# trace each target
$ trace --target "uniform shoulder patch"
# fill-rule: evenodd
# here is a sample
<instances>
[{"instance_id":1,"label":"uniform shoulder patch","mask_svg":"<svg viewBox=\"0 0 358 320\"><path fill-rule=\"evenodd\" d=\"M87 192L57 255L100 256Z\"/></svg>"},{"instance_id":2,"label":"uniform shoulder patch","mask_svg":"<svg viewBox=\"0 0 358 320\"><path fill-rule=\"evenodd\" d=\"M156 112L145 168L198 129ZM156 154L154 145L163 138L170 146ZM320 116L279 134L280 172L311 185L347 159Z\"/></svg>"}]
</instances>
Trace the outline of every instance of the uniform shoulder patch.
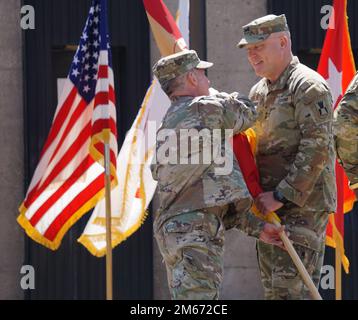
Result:
<instances>
[{"instance_id":1,"label":"uniform shoulder patch","mask_svg":"<svg viewBox=\"0 0 358 320\"><path fill-rule=\"evenodd\" d=\"M327 98L327 97L322 96L321 99L317 100L311 104L305 105L306 111L307 109L306 116L307 117L312 117L314 122L318 124L324 123L331 120L333 116L333 110L330 102Z\"/></svg>"},{"instance_id":2,"label":"uniform shoulder patch","mask_svg":"<svg viewBox=\"0 0 358 320\"><path fill-rule=\"evenodd\" d=\"M315 105L317 109L318 113L321 118L326 118L329 113L329 111L327 107L323 101L319 101L315 103Z\"/></svg>"}]
</instances>

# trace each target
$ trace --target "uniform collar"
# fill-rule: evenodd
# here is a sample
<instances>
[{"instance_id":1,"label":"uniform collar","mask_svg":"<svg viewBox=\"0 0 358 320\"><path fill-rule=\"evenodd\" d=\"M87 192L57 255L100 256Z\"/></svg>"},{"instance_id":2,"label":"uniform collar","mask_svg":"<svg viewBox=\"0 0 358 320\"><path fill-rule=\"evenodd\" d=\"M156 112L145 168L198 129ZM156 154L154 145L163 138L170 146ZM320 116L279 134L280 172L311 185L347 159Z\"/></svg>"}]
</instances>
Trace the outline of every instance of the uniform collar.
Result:
<instances>
[{"instance_id":1,"label":"uniform collar","mask_svg":"<svg viewBox=\"0 0 358 320\"><path fill-rule=\"evenodd\" d=\"M189 96L179 96L175 98L172 102L174 104L180 104L189 100L193 99L195 97Z\"/></svg>"},{"instance_id":2,"label":"uniform collar","mask_svg":"<svg viewBox=\"0 0 358 320\"><path fill-rule=\"evenodd\" d=\"M268 91L272 91L281 90L286 86L288 79L292 71L300 62L297 56L294 56L289 64L279 77L274 83L270 83L269 79L265 79L266 84L268 89Z\"/></svg>"},{"instance_id":3,"label":"uniform collar","mask_svg":"<svg viewBox=\"0 0 358 320\"><path fill-rule=\"evenodd\" d=\"M175 112L180 109L183 105L184 104L185 104L189 101L195 98L191 96L180 96L173 100L172 99L171 104L168 110L168 112Z\"/></svg>"}]
</instances>

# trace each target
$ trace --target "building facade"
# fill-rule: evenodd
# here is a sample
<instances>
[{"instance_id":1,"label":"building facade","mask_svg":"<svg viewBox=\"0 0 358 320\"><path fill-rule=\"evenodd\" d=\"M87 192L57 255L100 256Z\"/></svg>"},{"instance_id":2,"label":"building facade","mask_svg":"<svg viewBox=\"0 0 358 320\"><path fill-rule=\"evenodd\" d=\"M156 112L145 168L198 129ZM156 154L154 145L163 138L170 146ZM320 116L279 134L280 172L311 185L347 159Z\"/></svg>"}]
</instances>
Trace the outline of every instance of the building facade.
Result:
<instances>
[{"instance_id":1,"label":"building facade","mask_svg":"<svg viewBox=\"0 0 358 320\"><path fill-rule=\"evenodd\" d=\"M2 208L0 215L0 249L3 254L0 260L0 299L103 299L105 295L105 261L91 256L76 240L84 228L89 215L85 216L73 226L65 237L59 250L53 253L28 239L17 223L18 207L23 199L48 132L57 102L57 81L66 76L88 12L90 0L0 0L0 134L3 150L0 162L0 193ZM216 64L207 72L213 87L226 92L237 91L247 95L250 89L258 80L247 61L245 50L239 50L236 45L242 35L241 26L267 13L286 14L293 38L293 49L302 61L311 67L316 68L325 33L320 27L322 6L332 4L331 0L225 0L225 5L219 0L191 0L190 28L191 32L191 48L196 49L201 57ZM113 51L113 65L117 92L119 145L123 142L125 134L133 122L151 79L151 67L158 58L159 54L152 36L141 0L109 0L110 16L110 29ZM114 250L114 299L169 299L169 294L166 281L166 272L152 234L152 220L150 215L139 231ZM256 257L255 241L236 230L230 230L226 235L225 268L221 299L263 299L263 294ZM358 5L356 1L348 0L348 11L353 48L357 62L358 32L353 24L358 18ZM31 5L35 10L35 30L22 30L20 25L21 7ZM347 288L345 297L358 298L358 276L353 266L350 278L343 278ZM21 282L26 265L33 266L35 271L35 288L22 290ZM348 236L353 241L358 233L355 226L358 222L347 216ZM177 9L178 0L163 0L174 16ZM351 266L358 259L352 253ZM328 251L328 258L332 259L332 252ZM331 290L327 298L333 296Z\"/></svg>"}]
</instances>

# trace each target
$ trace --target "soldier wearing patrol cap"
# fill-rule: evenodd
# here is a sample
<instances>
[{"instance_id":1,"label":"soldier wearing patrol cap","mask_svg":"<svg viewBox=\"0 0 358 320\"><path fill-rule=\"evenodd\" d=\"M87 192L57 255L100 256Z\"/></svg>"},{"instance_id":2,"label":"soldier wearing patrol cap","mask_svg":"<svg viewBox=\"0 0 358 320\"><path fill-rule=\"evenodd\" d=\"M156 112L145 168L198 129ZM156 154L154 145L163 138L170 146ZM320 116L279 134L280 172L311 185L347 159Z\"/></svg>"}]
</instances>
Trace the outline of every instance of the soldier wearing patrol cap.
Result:
<instances>
[{"instance_id":1,"label":"soldier wearing patrol cap","mask_svg":"<svg viewBox=\"0 0 358 320\"><path fill-rule=\"evenodd\" d=\"M290 235L296 249L314 282L318 287L320 276L320 270L323 262L325 239L325 232L329 213L334 212L336 208L335 159L332 125L333 115L331 94L326 82L319 74L299 62L298 58L292 54L290 34L285 15L267 15L251 22L243 27L243 37L237 46L246 49L248 59L256 74L263 78L251 89L250 97L257 106L258 118L254 128L257 138L257 148L256 159L264 192L255 199L255 203L262 213L277 212ZM257 245L259 266L266 299L310 299L309 293L287 252L271 245L258 241Z\"/></svg>"},{"instance_id":2,"label":"soldier wearing patrol cap","mask_svg":"<svg viewBox=\"0 0 358 320\"><path fill-rule=\"evenodd\" d=\"M211 67L212 63L201 61L194 50L182 52L162 58L153 66L153 71L165 92L172 102L157 133L156 160L151 167L153 178L158 181L157 193L159 202L159 207L155 215L154 226L154 234L167 269L168 283L172 299L218 299L223 270L224 230L237 226L246 233L263 239L273 244L282 245L278 235L279 229L259 220L248 212L252 202L237 162L233 159L232 150L225 145L224 136L214 143L212 150L218 147L231 159L231 171L218 175L217 170L220 165L216 164L214 153L208 162L203 161L195 162L194 158L199 155L198 159L203 159L205 151L211 150L211 146L205 149L205 140L198 139L198 149L193 148L187 151L187 156L184 160L182 146L188 146L187 136L182 134L183 130L197 130L201 133L205 132L211 134L215 128L221 132L231 128L231 133L237 133L246 129L253 124L256 117L255 106L247 98L241 97L236 93L231 94L221 93L209 96L209 81L205 74L205 69ZM172 153L174 149L176 162L162 161L160 154ZM162 132L172 132L167 136L162 136ZM196 143L193 139L191 145Z\"/></svg>"},{"instance_id":3,"label":"soldier wearing patrol cap","mask_svg":"<svg viewBox=\"0 0 358 320\"><path fill-rule=\"evenodd\" d=\"M337 157L344 169L350 182L350 187L355 193L357 200L358 198L358 72L351 82L345 94L334 113L334 131L336 146Z\"/></svg>"}]
</instances>

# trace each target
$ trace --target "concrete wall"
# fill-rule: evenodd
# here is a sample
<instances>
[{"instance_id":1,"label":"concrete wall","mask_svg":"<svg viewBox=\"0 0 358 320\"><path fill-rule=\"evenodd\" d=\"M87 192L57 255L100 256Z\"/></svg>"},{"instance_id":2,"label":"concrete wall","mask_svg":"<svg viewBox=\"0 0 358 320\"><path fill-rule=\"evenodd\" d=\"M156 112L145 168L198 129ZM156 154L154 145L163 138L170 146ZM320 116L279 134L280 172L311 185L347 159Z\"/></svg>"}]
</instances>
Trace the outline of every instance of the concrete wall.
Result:
<instances>
[{"instance_id":1,"label":"concrete wall","mask_svg":"<svg viewBox=\"0 0 358 320\"><path fill-rule=\"evenodd\" d=\"M228 92L237 91L247 95L252 85L256 83L258 79L247 61L245 49L238 49L236 45L242 36L242 26L255 19L266 14L266 0L225 0L224 6L222 1L214 0L206 0L207 20L207 59L215 64L209 71L208 75L213 87L219 90ZM256 257L255 241L236 230L227 232L226 237L225 265L223 287L221 299L263 299L263 292Z\"/></svg>"},{"instance_id":2,"label":"concrete wall","mask_svg":"<svg viewBox=\"0 0 358 320\"><path fill-rule=\"evenodd\" d=\"M23 100L22 87L22 46L20 22L20 0L0 0L0 143L1 147L0 170L0 250L1 254L0 263L0 299L23 299L23 292L20 287L20 270L23 260L24 247L23 242L24 234L16 222L16 218L18 214L18 207L22 200L23 194L24 161L23 152Z\"/></svg>"},{"instance_id":3,"label":"concrete wall","mask_svg":"<svg viewBox=\"0 0 358 320\"><path fill-rule=\"evenodd\" d=\"M208 75L214 88L227 92L238 91L247 95L253 84L258 80L247 61L245 50L240 50L235 46L241 37L241 27L252 20L266 14L266 0L206 0L207 38L207 59L215 64L209 71ZM236 230L226 232L226 244L224 264L225 265L223 286L221 295L221 299L263 299L263 293L256 257L255 241ZM154 244L154 299L169 299L169 294L167 284L165 268L155 240ZM151 51L152 65L158 59L159 55L153 38L151 44ZM171 12L175 13L177 5L177 0L164 0Z\"/></svg>"},{"instance_id":4,"label":"concrete wall","mask_svg":"<svg viewBox=\"0 0 358 320\"><path fill-rule=\"evenodd\" d=\"M245 49L238 49L236 45L242 37L242 26L255 19L266 14L266 0L225 0L225 6L222 1L214 0L206 0L207 18L207 58L211 61L215 63L215 66L209 70L209 76L213 87L228 92L239 91L244 94L248 94L251 87L258 80L247 60L246 56Z\"/></svg>"}]
</instances>

